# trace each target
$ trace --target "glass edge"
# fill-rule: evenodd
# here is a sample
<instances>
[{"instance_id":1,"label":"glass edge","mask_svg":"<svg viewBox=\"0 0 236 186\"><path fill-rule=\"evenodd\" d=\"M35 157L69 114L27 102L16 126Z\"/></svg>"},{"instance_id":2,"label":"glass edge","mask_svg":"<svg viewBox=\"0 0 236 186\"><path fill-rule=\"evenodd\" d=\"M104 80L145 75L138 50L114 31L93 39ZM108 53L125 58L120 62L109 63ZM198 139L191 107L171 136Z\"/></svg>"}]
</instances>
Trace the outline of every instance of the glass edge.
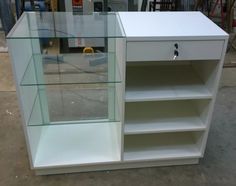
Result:
<instances>
[{"instance_id":1,"label":"glass edge","mask_svg":"<svg viewBox=\"0 0 236 186\"><path fill-rule=\"evenodd\" d=\"M23 12L23 13L17 21L16 23L7 35L6 38L7 39L15 39L22 38L18 36L19 37L14 36L16 37L13 36L15 32L17 29L17 28L24 18L25 17L26 17L27 12Z\"/></svg>"},{"instance_id":2,"label":"glass edge","mask_svg":"<svg viewBox=\"0 0 236 186\"><path fill-rule=\"evenodd\" d=\"M65 125L83 125L90 124L88 125L99 124L104 124L115 123L119 123L122 121L118 120L109 120L105 121L105 119L102 121L97 121L99 120L94 121L92 120L85 122L83 120L71 121L61 121L58 123L55 122L43 124L29 124L28 122L27 127L53 127Z\"/></svg>"},{"instance_id":3,"label":"glass edge","mask_svg":"<svg viewBox=\"0 0 236 186\"><path fill-rule=\"evenodd\" d=\"M43 39L47 38L52 39L69 39L84 38L121 38L121 39L126 37L124 36L91 36L75 37L57 37L53 36L52 38L52 36L44 37L36 37L34 36L30 37L12 36L13 37L9 37L5 39Z\"/></svg>"},{"instance_id":4,"label":"glass edge","mask_svg":"<svg viewBox=\"0 0 236 186\"><path fill-rule=\"evenodd\" d=\"M126 38L126 35L124 27L121 20L119 12L117 12L116 14L118 25L119 23L119 28L121 29L122 35L123 37L121 38Z\"/></svg>"},{"instance_id":5,"label":"glass edge","mask_svg":"<svg viewBox=\"0 0 236 186\"><path fill-rule=\"evenodd\" d=\"M25 77L27 74L27 72L31 64L32 59L33 61L34 56L32 55L29 60L28 65L27 63L26 70L24 72L20 82L20 86L24 86ZM25 83L25 85L26 85L26 84Z\"/></svg>"},{"instance_id":6,"label":"glass edge","mask_svg":"<svg viewBox=\"0 0 236 186\"><path fill-rule=\"evenodd\" d=\"M99 82L89 82L81 83L77 82L73 83L56 83L42 84L38 83L40 84L29 84L21 83L20 86L23 87L39 86L51 86L66 85L91 85L106 84L118 84L123 82L120 79L119 81Z\"/></svg>"}]
</instances>

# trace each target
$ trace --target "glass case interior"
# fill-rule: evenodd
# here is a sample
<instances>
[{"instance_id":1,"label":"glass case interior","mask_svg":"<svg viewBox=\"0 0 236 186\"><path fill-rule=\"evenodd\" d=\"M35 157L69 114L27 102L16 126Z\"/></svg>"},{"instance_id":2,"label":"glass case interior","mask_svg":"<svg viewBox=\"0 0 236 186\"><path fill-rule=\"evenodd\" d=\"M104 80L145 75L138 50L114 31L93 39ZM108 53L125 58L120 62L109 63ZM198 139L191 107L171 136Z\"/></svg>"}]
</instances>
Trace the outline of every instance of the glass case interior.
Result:
<instances>
[{"instance_id":1,"label":"glass case interior","mask_svg":"<svg viewBox=\"0 0 236 186\"><path fill-rule=\"evenodd\" d=\"M11 52L12 60L15 71L15 77L20 99L22 112L26 125L27 133L29 140L32 157L33 167L39 167L76 164L81 164L114 161L119 161L121 157L121 105L118 100L122 99L122 79L121 70L123 61L125 55L123 30L119 23L119 20L116 13L95 13L91 15L74 15L70 12L44 12L40 13L32 12L28 12L23 14L12 31L8 34L8 44ZM70 139L65 137L70 135Z\"/></svg>"}]
</instances>

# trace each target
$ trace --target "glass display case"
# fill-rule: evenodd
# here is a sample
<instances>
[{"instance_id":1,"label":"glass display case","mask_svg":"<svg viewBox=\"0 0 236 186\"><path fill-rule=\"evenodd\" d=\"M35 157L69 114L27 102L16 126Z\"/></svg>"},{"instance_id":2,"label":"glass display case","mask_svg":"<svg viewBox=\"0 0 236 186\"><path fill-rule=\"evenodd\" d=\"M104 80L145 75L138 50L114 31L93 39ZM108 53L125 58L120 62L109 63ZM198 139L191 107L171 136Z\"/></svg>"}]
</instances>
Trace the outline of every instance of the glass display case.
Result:
<instances>
[{"instance_id":1,"label":"glass display case","mask_svg":"<svg viewBox=\"0 0 236 186\"><path fill-rule=\"evenodd\" d=\"M121 161L121 105L118 100L122 98L122 63L121 56L125 56L125 51L118 47L124 40L124 34L118 18L115 13L96 13L89 15L75 15L70 12L57 12L53 13L49 12L38 13L34 12L28 12L23 14L8 36L8 43L11 53L12 61L15 73L16 84L20 101L25 131L31 156L31 163L33 168L37 168L48 167L105 162ZM69 44L67 48L61 48L61 42ZM77 46L70 50L69 46L72 42Z\"/></svg>"},{"instance_id":2,"label":"glass display case","mask_svg":"<svg viewBox=\"0 0 236 186\"><path fill-rule=\"evenodd\" d=\"M218 87L228 40L228 35L200 12L141 12L93 13L89 15L77 15L70 12L51 12L36 13L31 12L23 14L7 37L16 83L17 91L32 168L40 175L51 174L144 167L171 165L197 164L204 154Z\"/></svg>"}]
</instances>

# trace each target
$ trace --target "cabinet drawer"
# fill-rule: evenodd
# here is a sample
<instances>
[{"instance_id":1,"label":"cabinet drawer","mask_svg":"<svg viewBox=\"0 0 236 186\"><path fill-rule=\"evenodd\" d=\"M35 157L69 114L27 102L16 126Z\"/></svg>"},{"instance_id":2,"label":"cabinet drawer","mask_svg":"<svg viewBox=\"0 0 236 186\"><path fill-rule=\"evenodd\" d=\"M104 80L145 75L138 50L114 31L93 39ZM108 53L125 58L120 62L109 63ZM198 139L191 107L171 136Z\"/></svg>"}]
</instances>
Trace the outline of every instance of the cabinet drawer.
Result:
<instances>
[{"instance_id":1,"label":"cabinet drawer","mask_svg":"<svg viewBox=\"0 0 236 186\"><path fill-rule=\"evenodd\" d=\"M218 40L214 41L163 41L157 42L159 41L143 42L127 42L127 61L168 61L173 60L175 54L175 50L179 51L178 52L178 55L175 60L199 60L220 59L223 47L224 41Z\"/></svg>"}]
</instances>

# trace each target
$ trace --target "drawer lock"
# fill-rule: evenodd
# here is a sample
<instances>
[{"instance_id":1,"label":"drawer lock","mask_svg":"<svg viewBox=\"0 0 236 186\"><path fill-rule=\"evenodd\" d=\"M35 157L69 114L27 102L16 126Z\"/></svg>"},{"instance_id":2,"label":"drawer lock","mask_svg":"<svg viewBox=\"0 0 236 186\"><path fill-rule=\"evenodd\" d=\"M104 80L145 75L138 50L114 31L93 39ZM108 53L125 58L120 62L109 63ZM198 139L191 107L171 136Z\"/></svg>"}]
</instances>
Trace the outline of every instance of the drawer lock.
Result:
<instances>
[{"instance_id":1,"label":"drawer lock","mask_svg":"<svg viewBox=\"0 0 236 186\"><path fill-rule=\"evenodd\" d=\"M179 53L176 49L174 52L174 55L173 60L177 60L176 59L179 55Z\"/></svg>"},{"instance_id":2,"label":"drawer lock","mask_svg":"<svg viewBox=\"0 0 236 186\"><path fill-rule=\"evenodd\" d=\"M178 48L179 48L177 43L175 43L174 46L175 47L173 60L177 60L176 59L179 55Z\"/></svg>"}]
</instances>

